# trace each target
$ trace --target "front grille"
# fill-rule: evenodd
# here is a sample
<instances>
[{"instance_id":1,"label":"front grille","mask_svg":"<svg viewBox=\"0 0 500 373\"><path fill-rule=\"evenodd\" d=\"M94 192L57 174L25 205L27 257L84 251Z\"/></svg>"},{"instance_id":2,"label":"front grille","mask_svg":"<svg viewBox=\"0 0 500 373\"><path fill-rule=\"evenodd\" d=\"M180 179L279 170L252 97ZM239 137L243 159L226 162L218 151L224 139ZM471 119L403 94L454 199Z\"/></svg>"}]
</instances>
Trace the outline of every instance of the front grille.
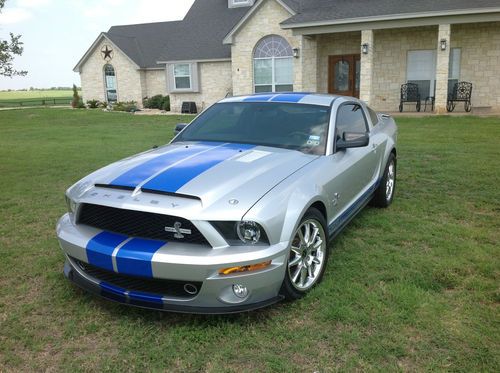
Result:
<instances>
[{"instance_id":1,"label":"front grille","mask_svg":"<svg viewBox=\"0 0 500 373\"><path fill-rule=\"evenodd\" d=\"M201 291L202 282L192 282L158 279L150 279L124 275L102 269L74 258L70 259L77 264L80 269L88 275L96 279L130 291L136 291L170 297L188 298L192 298ZM186 292L185 287L186 284L190 285L188 289L191 293ZM193 292L194 288L196 288L196 292Z\"/></svg>"},{"instance_id":2,"label":"front grille","mask_svg":"<svg viewBox=\"0 0 500 373\"><path fill-rule=\"evenodd\" d=\"M208 242L198 229L188 220L182 218L166 215L146 212L121 209L105 206L90 204L81 204L77 223L112 232L124 234L128 236L157 240L174 241L210 246ZM181 223L181 229L191 230L191 234L183 233L184 238L175 238L175 232L166 232L165 227L173 228L176 223Z\"/></svg>"}]
</instances>

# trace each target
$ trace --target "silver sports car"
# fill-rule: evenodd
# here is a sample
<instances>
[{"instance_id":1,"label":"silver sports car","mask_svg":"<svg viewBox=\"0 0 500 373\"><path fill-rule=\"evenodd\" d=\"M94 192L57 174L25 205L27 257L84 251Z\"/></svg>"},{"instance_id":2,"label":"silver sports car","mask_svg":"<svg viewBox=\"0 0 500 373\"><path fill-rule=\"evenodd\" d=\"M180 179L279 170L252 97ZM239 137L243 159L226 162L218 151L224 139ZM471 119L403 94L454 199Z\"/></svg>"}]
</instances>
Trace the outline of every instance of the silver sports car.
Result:
<instances>
[{"instance_id":1,"label":"silver sports car","mask_svg":"<svg viewBox=\"0 0 500 373\"><path fill-rule=\"evenodd\" d=\"M68 211L58 222L57 235L66 259L64 270L66 277L86 290L121 303L155 309L195 313L228 313L259 308L284 299L299 299L321 280L327 264L329 243L368 202L379 207L388 207L393 200L396 181L396 146L397 128L391 116L376 113L362 102L354 98L315 94L279 93L262 94L224 99L206 110L178 133L171 143L114 163L89 175L66 191Z\"/></svg>"}]
</instances>

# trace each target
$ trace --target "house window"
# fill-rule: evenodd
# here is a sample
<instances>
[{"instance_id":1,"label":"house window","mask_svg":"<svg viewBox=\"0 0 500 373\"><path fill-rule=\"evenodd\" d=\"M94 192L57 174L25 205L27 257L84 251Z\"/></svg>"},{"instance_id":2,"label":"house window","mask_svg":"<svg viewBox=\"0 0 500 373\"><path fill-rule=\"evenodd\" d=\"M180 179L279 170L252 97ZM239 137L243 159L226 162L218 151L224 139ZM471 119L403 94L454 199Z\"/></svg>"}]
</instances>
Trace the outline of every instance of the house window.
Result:
<instances>
[{"instance_id":1,"label":"house window","mask_svg":"<svg viewBox=\"0 0 500 373\"><path fill-rule=\"evenodd\" d=\"M117 100L117 92L116 77L115 70L113 66L107 63L104 67L105 94L105 95L107 103L112 102L116 102Z\"/></svg>"},{"instance_id":2,"label":"house window","mask_svg":"<svg viewBox=\"0 0 500 373\"><path fill-rule=\"evenodd\" d=\"M424 99L429 96L435 97L435 90L436 68L437 59L435 50L421 50L417 51L408 51L407 72L407 81L418 85L421 96ZM461 52L460 48L452 48L450 52L449 73L449 82L448 80L449 89L452 89L454 84L459 81L460 69L460 62Z\"/></svg>"},{"instance_id":3,"label":"house window","mask_svg":"<svg viewBox=\"0 0 500 373\"><path fill-rule=\"evenodd\" d=\"M191 64L175 64L173 69L174 73L174 79L175 89L180 90L187 89L191 89Z\"/></svg>"},{"instance_id":4,"label":"house window","mask_svg":"<svg viewBox=\"0 0 500 373\"><path fill-rule=\"evenodd\" d=\"M254 52L254 81L255 85L254 89L255 93L266 92L276 92L293 91L293 51L291 45L282 37L273 35L263 38L257 45Z\"/></svg>"},{"instance_id":5,"label":"house window","mask_svg":"<svg viewBox=\"0 0 500 373\"><path fill-rule=\"evenodd\" d=\"M228 0L228 7L231 8L248 6L252 6L254 2L254 0Z\"/></svg>"},{"instance_id":6,"label":"house window","mask_svg":"<svg viewBox=\"0 0 500 373\"><path fill-rule=\"evenodd\" d=\"M450 52L449 76L448 87L448 92L452 92L454 86L460 79L460 71L461 53L461 49L459 48L452 48Z\"/></svg>"}]
</instances>

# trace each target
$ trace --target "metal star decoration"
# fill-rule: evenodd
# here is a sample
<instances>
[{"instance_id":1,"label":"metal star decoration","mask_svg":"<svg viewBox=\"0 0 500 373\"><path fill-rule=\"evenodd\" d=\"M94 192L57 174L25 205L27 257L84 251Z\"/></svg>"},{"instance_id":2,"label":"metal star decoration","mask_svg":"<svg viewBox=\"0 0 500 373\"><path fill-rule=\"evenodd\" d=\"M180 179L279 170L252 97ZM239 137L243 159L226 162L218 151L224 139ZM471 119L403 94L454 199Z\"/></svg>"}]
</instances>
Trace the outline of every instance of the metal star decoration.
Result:
<instances>
[{"instance_id":1,"label":"metal star decoration","mask_svg":"<svg viewBox=\"0 0 500 373\"><path fill-rule=\"evenodd\" d=\"M103 59L108 60L108 61L112 59L112 55L113 51L114 50L110 49L106 44L101 51L102 55L103 55Z\"/></svg>"}]
</instances>

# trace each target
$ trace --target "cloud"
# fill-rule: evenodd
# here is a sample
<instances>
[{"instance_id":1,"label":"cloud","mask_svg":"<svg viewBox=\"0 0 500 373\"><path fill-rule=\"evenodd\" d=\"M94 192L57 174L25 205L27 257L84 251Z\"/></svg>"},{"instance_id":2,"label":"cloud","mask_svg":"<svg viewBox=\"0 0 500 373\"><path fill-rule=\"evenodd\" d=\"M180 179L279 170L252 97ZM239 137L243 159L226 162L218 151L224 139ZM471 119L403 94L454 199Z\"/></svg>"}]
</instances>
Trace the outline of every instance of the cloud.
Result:
<instances>
[{"instance_id":1,"label":"cloud","mask_svg":"<svg viewBox=\"0 0 500 373\"><path fill-rule=\"evenodd\" d=\"M42 7L50 4L52 0L17 0L16 5L20 8L34 9Z\"/></svg>"},{"instance_id":2,"label":"cloud","mask_svg":"<svg viewBox=\"0 0 500 373\"><path fill-rule=\"evenodd\" d=\"M33 17L32 13L25 9L21 8L8 8L3 10L0 14L0 25L16 24L30 19Z\"/></svg>"},{"instance_id":3,"label":"cloud","mask_svg":"<svg viewBox=\"0 0 500 373\"><path fill-rule=\"evenodd\" d=\"M153 0L143 0L136 3L136 9L132 16L128 20L129 23L141 23L158 22L175 20L179 20L183 18L194 1L195 0L158 1Z\"/></svg>"}]
</instances>

